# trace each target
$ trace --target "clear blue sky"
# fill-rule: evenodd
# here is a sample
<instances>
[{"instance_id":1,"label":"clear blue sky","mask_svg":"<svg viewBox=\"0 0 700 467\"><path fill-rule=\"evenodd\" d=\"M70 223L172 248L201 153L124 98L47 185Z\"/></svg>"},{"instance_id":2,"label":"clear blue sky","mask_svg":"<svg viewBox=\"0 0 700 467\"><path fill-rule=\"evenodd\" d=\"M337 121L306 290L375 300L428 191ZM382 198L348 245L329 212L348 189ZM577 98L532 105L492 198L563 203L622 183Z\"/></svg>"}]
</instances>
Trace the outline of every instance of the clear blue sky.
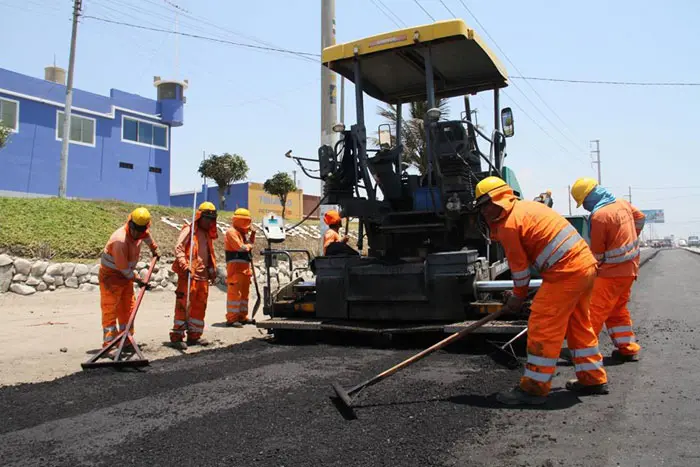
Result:
<instances>
[{"instance_id":1,"label":"clear blue sky","mask_svg":"<svg viewBox=\"0 0 700 467\"><path fill-rule=\"evenodd\" d=\"M79 29L75 87L106 95L111 87L154 97L153 75L190 79L184 126L173 130L172 191L192 189L201 182L195 172L204 150L208 153L233 152L243 155L250 165L250 180L262 181L277 170L294 170L294 165L282 155L290 148L297 154L315 157L320 140L320 65L278 53L256 51L162 33L137 30L85 19ZM548 188L554 192L556 210L568 212L566 189L579 175L595 175L589 157L589 140L600 139L603 183L621 197L631 185L634 204L643 209L665 208L667 224L655 226L657 235L700 233L700 183L698 176L700 149L695 117L700 108L700 87L667 88L580 85L512 79L502 103L515 109L516 136L508 141L508 164L516 170L528 199ZM520 74L498 50L462 4L466 4L523 75L562 78L637 81L700 81L700 32L697 28L700 3L690 0L669 2L592 0L587 2L443 0L450 10L478 32L500 56L512 76ZM196 19L180 17L179 31L236 41L268 44L301 51L320 51L320 0L270 0L263 2L172 0ZM0 66L30 75L43 76L43 67L51 63L55 54L58 65L67 66L70 32L71 0L0 0L4 44ZM86 15L168 29L175 28L175 10L163 0L84 0ZM337 39L340 43L397 28L371 0L337 0ZM382 0L408 26L432 22L413 0ZM438 20L453 17L439 0L419 0L426 10ZM479 109L480 123L490 124L490 94L472 100ZM374 115L375 102L365 103L370 132L381 122ZM317 183L297 174L306 192L318 193ZM346 122L354 120L353 99L348 98ZM454 115L463 109L461 99L451 102ZM176 68L176 45L179 41L179 60Z\"/></svg>"}]
</instances>

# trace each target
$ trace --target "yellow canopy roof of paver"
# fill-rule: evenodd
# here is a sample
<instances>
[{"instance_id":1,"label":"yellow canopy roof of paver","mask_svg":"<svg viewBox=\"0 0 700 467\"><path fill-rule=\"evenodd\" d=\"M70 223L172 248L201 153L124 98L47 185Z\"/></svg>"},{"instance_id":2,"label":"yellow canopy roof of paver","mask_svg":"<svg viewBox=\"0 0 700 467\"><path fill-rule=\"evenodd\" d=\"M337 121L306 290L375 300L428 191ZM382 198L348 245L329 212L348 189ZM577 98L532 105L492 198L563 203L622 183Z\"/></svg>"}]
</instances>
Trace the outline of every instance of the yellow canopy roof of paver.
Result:
<instances>
[{"instance_id":1,"label":"yellow canopy roof of paver","mask_svg":"<svg viewBox=\"0 0 700 467\"><path fill-rule=\"evenodd\" d=\"M424 63L426 50L430 47L434 72L435 94L437 98L451 97L504 87L508 85L506 69L477 34L461 20L455 19L412 28L407 28L325 48L322 54L322 61L325 66L354 82L353 63L356 53L359 57L364 91L373 97L387 103L418 101L427 99L426 83Z\"/></svg>"}]
</instances>

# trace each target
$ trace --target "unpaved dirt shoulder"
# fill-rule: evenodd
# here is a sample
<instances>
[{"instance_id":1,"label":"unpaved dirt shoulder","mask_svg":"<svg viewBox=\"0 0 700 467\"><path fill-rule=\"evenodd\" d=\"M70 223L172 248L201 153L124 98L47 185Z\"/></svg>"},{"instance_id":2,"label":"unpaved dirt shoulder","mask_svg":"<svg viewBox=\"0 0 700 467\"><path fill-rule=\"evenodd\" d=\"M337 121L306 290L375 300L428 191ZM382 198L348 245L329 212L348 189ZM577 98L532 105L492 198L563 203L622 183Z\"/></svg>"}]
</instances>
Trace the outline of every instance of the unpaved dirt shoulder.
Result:
<instances>
[{"instance_id":1,"label":"unpaved dirt shoulder","mask_svg":"<svg viewBox=\"0 0 700 467\"><path fill-rule=\"evenodd\" d=\"M0 386L5 385L46 381L81 371L81 363L89 359L101 345L102 331L99 293L70 290L59 290L54 292L39 293L26 297L13 294L0 294L0 315L3 321L3 337L0 341ZM179 355L178 351L164 346L173 321L174 294L169 292L150 292L145 295L136 319L136 338L149 361ZM212 349L263 336L253 325L237 329L224 327L226 293L212 286L207 309L205 337L212 342ZM193 347L186 352L193 353L201 351L202 347ZM255 298L254 291L251 297L251 308ZM256 318L263 318L261 311Z\"/></svg>"}]
</instances>

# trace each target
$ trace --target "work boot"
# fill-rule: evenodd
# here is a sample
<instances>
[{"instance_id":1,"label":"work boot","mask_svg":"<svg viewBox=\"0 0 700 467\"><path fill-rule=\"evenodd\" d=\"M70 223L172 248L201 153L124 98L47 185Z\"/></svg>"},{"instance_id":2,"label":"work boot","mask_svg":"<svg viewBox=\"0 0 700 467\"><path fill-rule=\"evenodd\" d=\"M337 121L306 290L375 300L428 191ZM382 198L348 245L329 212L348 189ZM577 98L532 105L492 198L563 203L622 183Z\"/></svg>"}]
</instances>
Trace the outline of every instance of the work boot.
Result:
<instances>
[{"instance_id":1,"label":"work boot","mask_svg":"<svg viewBox=\"0 0 700 467\"><path fill-rule=\"evenodd\" d=\"M565 386L567 390L578 393L582 395L605 395L609 394L609 391L607 383L600 384L596 385L585 385L581 383L576 379L572 379L567 382Z\"/></svg>"},{"instance_id":2,"label":"work boot","mask_svg":"<svg viewBox=\"0 0 700 467\"><path fill-rule=\"evenodd\" d=\"M514 389L507 391L499 392L496 397L497 400L503 404L508 405L540 405L545 403L548 397L544 396L538 396L530 394L523 390L518 385Z\"/></svg>"},{"instance_id":3,"label":"work boot","mask_svg":"<svg viewBox=\"0 0 700 467\"><path fill-rule=\"evenodd\" d=\"M637 354L623 354L618 350L614 350L612 353L611 357L612 359L622 363L631 362L638 362L639 360L639 355Z\"/></svg>"},{"instance_id":4,"label":"work boot","mask_svg":"<svg viewBox=\"0 0 700 467\"><path fill-rule=\"evenodd\" d=\"M255 324L255 321L250 319L245 319L240 322L244 325L251 325Z\"/></svg>"},{"instance_id":5,"label":"work boot","mask_svg":"<svg viewBox=\"0 0 700 467\"><path fill-rule=\"evenodd\" d=\"M243 326L244 325L240 322L236 321L237 322L227 322L227 326L229 327L242 328Z\"/></svg>"},{"instance_id":6,"label":"work boot","mask_svg":"<svg viewBox=\"0 0 700 467\"><path fill-rule=\"evenodd\" d=\"M570 349L568 348L561 348L559 358L568 362L571 363L573 362L573 356Z\"/></svg>"},{"instance_id":7,"label":"work boot","mask_svg":"<svg viewBox=\"0 0 700 467\"><path fill-rule=\"evenodd\" d=\"M187 338L187 345L190 346L206 346L211 345L209 341L203 338L191 339Z\"/></svg>"},{"instance_id":8,"label":"work boot","mask_svg":"<svg viewBox=\"0 0 700 467\"><path fill-rule=\"evenodd\" d=\"M187 345L185 342L181 341L177 341L173 342L171 340L170 345L170 347L174 348L174 349L182 351L187 350Z\"/></svg>"}]
</instances>

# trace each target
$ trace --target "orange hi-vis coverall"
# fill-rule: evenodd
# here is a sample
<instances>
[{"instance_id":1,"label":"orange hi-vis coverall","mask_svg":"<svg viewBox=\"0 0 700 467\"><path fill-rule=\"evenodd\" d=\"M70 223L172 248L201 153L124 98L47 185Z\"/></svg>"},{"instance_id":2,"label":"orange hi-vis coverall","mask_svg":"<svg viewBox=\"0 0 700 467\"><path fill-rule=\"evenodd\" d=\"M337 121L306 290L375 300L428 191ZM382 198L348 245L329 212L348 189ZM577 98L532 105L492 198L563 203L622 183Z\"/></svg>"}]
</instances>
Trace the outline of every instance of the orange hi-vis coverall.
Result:
<instances>
[{"instance_id":1,"label":"orange hi-vis coverall","mask_svg":"<svg viewBox=\"0 0 700 467\"><path fill-rule=\"evenodd\" d=\"M213 242L218 236L216 222L212 222L212 227L206 231L200 228L198 224L201 217L201 210L195 214L193 245L190 245L191 226L187 225L183 227L175 248L176 259L171 269L178 274L178 281L175 293L176 297L174 323L173 329L170 333L170 342L179 342L183 340L187 328L187 341L195 341L200 338L204 330L204 321L207 304L210 280L214 280L216 276L216 261ZM189 301L190 305L188 322L186 322L187 298L188 272L192 273ZM190 248L195 248L192 252L192 265L189 264Z\"/></svg>"},{"instance_id":2,"label":"orange hi-vis coverall","mask_svg":"<svg viewBox=\"0 0 700 467\"><path fill-rule=\"evenodd\" d=\"M225 235L225 246L227 277L227 306L226 319L227 323L246 322L248 318L249 292L252 274L252 259L251 252L253 248L252 243L246 241L245 234L235 226L237 220L234 220L234 227L229 228Z\"/></svg>"},{"instance_id":3,"label":"orange hi-vis coverall","mask_svg":"<svg viewBox=\"0 0 700 467\"><path fill-rule=\"evenodd\" d=\"M338 232L332 228L328 228L324 235L323 246L323 254L325 255L329 245L338 242L342 242L342 238Z\"/></svg>"},{"instance_id":4,"label":"orange hi-vis coverall","mask_svg":"<svg viewBox=\"0 0 700 467\"><path fill-rule=\"evenodd\" d=\"M533 395L544 396L549 393L563 341L566 335L573 357L577 378L583 385L599 385L607 382L597 338L591 326L589 315L589 303L596 274L596 261L585 241L567 220L550 208L538 202L518 200L508 185L489 191L491 201L503 209L501 216L496 220L489 223L492 238L500 242L508 260L514 282L514 295L523 299L527 297L531 265L540 271L543 282L533 301L528 324L527 363L520 385L521 389Z\"/></svg>"},{"instance_id":5,"label":"orange hi-vis coverall","mask_svg":"<svg viewBox=\"0 0 700 467\"><path fill-rule=\"evenodd\" d=\"M103 346L107 346L117 335L119 331L123 331L127 324L131 310L135 301L133 286L135 275L134 269L139 259L141 244L144 243L148 245L152 253L156 252L157 246L147 230L142 238L136 239L130 234L128 220L125 225L116 230L109 239L101 255L101 264L98 275L99 279L102 316L103 336ZM133 326L130 332L133 333Z\"/></svg>"},{"instance_id":6,"label":"orange hi-vis coverall","mask_svg":"<svg viewBox=\"0 0 700 467\"><path fill-rule=\"evenodd\" d=\"M596 335L600 333L604 323L615 346L622 355L636 355L640 349L632 329L632 320L627 304L631 294L631 288L638 275L640 254L638 237L645 224L645 216L627 201L618 199L614 202L604 206L591 214L590 223L591 248L599 264L599 271L594 287L590 305L591 324Z\"/></svg>"}]
</instances>

